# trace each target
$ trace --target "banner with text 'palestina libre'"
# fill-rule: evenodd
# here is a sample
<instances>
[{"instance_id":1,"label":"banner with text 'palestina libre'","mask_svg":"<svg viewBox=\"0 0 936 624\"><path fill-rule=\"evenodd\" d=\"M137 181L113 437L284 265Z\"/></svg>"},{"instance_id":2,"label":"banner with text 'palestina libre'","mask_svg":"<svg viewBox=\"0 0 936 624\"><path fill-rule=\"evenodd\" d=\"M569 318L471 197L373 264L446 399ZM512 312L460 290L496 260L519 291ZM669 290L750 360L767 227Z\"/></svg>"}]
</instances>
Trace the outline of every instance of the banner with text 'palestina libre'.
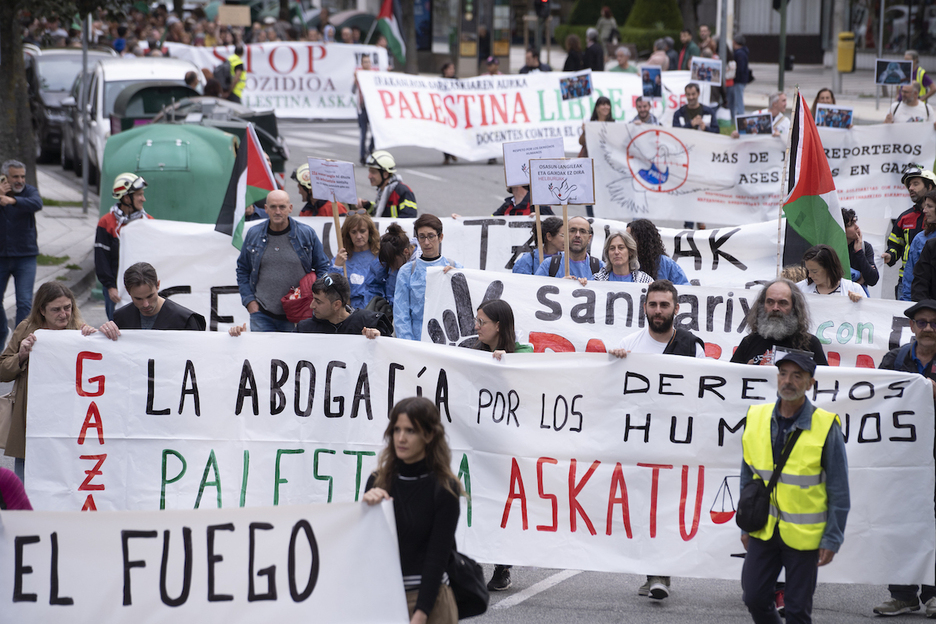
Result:
<instances>
[{"instance_id":1,"label":"banner with text 'palestina libre'","mask_svg":"<svg viewBox=\"0 0 936 624\"><path fill-rule=\"evenodd\" d=\"M468 160L502 157L502 143L533 139L562 138L567 152L579 152L582 123L590 118L598 97L605 96L611 100L613 118L623 120L631 120L636 114L635 101L655 88L659 95L652 97L652 113L666 125L670 125L674 110L685 103L684 87L689 81L689 71L663 72L661 85L650 86L637 75L617 72L592 72L593 91L585 97L564 99L560 81L578 75L571 72L535 72L523 75L488 75L459 79L372 72L358 77L378 149L415 145L440 150ZM710 86L703 84L701 98L708 102Z\"/></svg>"},{"instance_id":2,"label":"banner with text 'palestina libre'","mask_svg":"<svg viewBox=\"0 0 936 624\"><path fill-rule=\"evenodd\" d=\"M243 105L255 109L273 109L279 118L332 119L357 119L356 96L353 92L355 71L361 64L360 60L364 54L372 58L372 68L383 70L388 68L387 50L376 46L353 44L330 45L308 42L275 42L245 45L246 84L242 97ZM234 53L234 46L208 48L175 43L166 43L172 57L192 61L198 68L211 70Z\"/></svg>"},{"instance_id":3,"label":"banner with text 'palestina libre'","mask_svg":"<svg viewBox=\"0 0 936 624\"><path fill-rule=\"evenodd\" d=\"M643 217L658 220L686 220L716 224L741 224L776 219L787 187L780 188L786 144L785 137L745 136L735 140L727 136L670 127L638 126L631 124L589 122L584 125L589 154L595 161L596 195L595 214L609 218L627 220ZM855 127L845 132L826 128L818 128L840 206L856 210L863 228L873 220L894 218L912 204L899 177L912 162L933 163L936 153L936 131L927 124L885 124Z\"/></svg>"},{"instance_id":4,"label":"banner with text 'palestina libre'","mask_svg":"<svg viewBox=\"0 0 936 624\"><path fill-rule=\"evenodd\" d=\"M499 274L466 269L443 273L442 269L433 267L427 272L422 341L450 345L473 344L477 337L474 321L477 307L486 300L500 298L512 305L519 342L531 344L536 352L605 352L619 347L623 337L647 329L643 305L646 295L646 284L590 281L584 288L578 282L548 277ZM910 322L904 314L908 302L865 298L855 304L843 296L807 295L811 324L810 329L820 340L830 365L875 368L889 350L911 340ZM706 343L706 353L709 358L729 361L742 339L750 333L746 318L762 289L677 286L680 306L675 321L676 326L691 331Z\"/></svg>"},{"instance_id":5,"label":"banner with text 'palestina libre'","mask_svg":"<svg viewBox=\"0 0 936 624\"><path fill-rule=\"evenodd\" d=\"M67 622L71 624L171 624L203 621L236 624L277 621L304 622L312 612L317 622L344 623L368 622L394 624L405 621L407 612L391 503L376 507L350 504L106 513L22 511L0 512L0 609L3 622Z\"/></svg>"},{"instance_id":6,"label":"banner with text 'palestina libre'","mask_svg":"<svg viewBox=\"0 0 936 624\"><path fill-rule=\"evenodd\" d=\"M216 333L126 331L117 342L72 331L40 331L30 359L26 478L29 495L38 510L142 510L281 506L358 500L383 444L390 406L404 397L422 395L438 405L453 454L451 467L471 496L461 500L459 548L480 560L546 567L639 573L657 568L675 576L738 579L742 561L730 556L741 549L733 519L737 499L744 417L750 405L775 400L777 369L674 356L632 354L623 360L599 353L507 354L499 361L482 351L383 338L368 340L361 336L250 334L235 338ZM851 503L844 544L832 565L822 569L822 581L862 583L933 583L936 568L932 384L921 375L871 369L820 367L807 398L840 416L848 455Z\"/></svg>"}]
</instances>

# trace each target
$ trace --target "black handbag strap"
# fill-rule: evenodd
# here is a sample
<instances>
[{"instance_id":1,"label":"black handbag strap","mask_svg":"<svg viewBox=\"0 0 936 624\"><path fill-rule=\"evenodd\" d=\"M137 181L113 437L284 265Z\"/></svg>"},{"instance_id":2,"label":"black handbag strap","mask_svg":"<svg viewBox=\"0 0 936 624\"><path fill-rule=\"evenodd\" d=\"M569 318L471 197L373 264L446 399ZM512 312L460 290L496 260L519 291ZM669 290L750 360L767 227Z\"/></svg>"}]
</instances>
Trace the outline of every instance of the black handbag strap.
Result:
<instances>
[{"instance_id":1,"label":"black handbag strap","mask_svg":"<svg viewBox=\"0 0 936 624\"><path fill-rule=\"evenodd\" d=\"M767 487L768 494L770 494L776 485L782 470L798 438L802 432L802 429L796 428L792 435L787 441L784 447L779 461L776 465Z\"/></svg>"}]
</instances>

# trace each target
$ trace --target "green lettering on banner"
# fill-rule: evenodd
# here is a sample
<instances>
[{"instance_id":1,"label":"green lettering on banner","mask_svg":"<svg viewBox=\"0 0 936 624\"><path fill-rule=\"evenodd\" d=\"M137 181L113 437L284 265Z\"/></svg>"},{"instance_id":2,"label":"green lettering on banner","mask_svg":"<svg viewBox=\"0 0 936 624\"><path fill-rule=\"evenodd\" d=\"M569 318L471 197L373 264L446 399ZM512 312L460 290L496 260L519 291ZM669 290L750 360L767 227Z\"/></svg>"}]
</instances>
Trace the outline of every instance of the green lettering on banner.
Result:
<instances>
[{"instance_id":1,"label":"green lettering on banner","mask_svg":"<svg viewBox=\"0 0 936 624\"><path fill-rule=\"evenodd\" d=\"M463 454L458 473L458 478L462 483L466 493L467 503L467 514L466 512L467 525L470 529L472 521L471 481L469 463L468 464L467 454Z\"/></svg>"},{"instance_id":2,"label":"green lettering on banner","mask_svg":"<svg viewBox=\"0 0 936 624\"><path fill-rule=\"evenodd\" d=\"M213 448L210 452L200 484L198 494L193 508L198 509L206 486L214 486L217 491L217 507L222 509L222 503L221 480L216 458ZM209 470L214 470L214 481L207 481Z\"/></svg>"},{"instance_id":3,"label":"green lettering on banner","mask_svg":"<svg viewBox=\"0 0 936 624\"><path fill-rule=\"evenodd\" d=\"M242 482L239 505L242 509L245 505L245 501L248 478L249 466L249 450L244 450L243 468L242 477Z\"/></svg>"},{"instance_id":4,"label":"green lettering on banner","mask_svg":"<svg viewBox=\"0 0 936 624\"><path fill-rule=\"evenodd\" d=\"M288 483L288 480L280 478L280 464L282 455L287 454L303 454L305 449L277 449L275 465L274 497L273 504L275 507L279 502L279 488L280 484Z\"/></svg>"},{"instance_id":5,"label":"green lettering on banner","mask_svg":"<svg viewBox=\"0 0 936 624\"><path fill-rule=\"evenodd\" d=\"M825 337L824 332L828 329L834 326L833 321L825 321L818 326L815 333L821 344L831 344L831 339Z\"/></svg>"},{"instance_id":6,"label":"green lettering on banner","mask_svg":"<svg viewBox=\"0 0 936 624\"><path fill-rule=\"evenodd\" d=\"M164 449L162 453L161 485L160 510L165 510L165 501L166 485L174 483L180 480L184 475L187 469L187 463L183 456L177 451L169 449ZM180 460L182 464L180 472L173 479L167 479L167 457L170 455L174 456Z\"/></svg>"},{"instance_id":7,"label":"green lettering on banner","mask_svg":"<svg viewBox=\"0 0 936 624\"><path fill-rule=\"evenodd\" d=\"M361 482L362 464L363 457L368 456L374 456L377 454L372 451L350 451L346 450L342 452L347 455L355 455L357 458L354 499L356 503L359 499L360 486Z\"/></svg>"},{"instance_id":8,"label":"green lettering on banner","mask_svg":"<svg viewBox=\"0 0 936 624\"><path fill-rule=\"evenodd\" d=\"M548 119L545 116L544 90L537 91L539 103L540 117L540 122L552 121L555 120L555 115L551 115Z\"/></svg>"},{"instance_id":9,"label":"green lettering on banner","mask_svg":"<svg viewBox=\"0 0 936 624\"><path fill-rule=\"evenodd\" d=\"M325 453L334 455L337 451L329 449L317 449L314 451L313 462L313 477L317 480L323 480L328 482L327 501L328 503L332 502L333 490L333 477L328 475L320 475L318 471L319 465L319 457L320 453Z\"/></svg>"},{"instance_id":10,"label":"green lettering on banner","mask_svg":"<svg viewBox=\"0 0 936 624\"><path fill-rule=\"evenodd\" d=\"M856 344L862 344L862 334L867 331L867 344L873 344L874 338L874 325L871 321L867 323L858 323L858 327L856 335Z\"/></svg>"}]
</instances>

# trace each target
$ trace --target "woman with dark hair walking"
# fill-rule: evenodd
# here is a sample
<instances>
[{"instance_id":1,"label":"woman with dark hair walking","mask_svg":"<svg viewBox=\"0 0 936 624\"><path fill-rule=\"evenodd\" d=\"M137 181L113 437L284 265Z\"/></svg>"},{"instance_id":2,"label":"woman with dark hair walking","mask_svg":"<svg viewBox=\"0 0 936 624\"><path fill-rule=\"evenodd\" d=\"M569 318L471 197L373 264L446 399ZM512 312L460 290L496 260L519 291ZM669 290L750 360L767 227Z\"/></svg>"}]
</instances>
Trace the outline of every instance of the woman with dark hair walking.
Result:
<instances>
[{"instance_id":1,"label":"woman with dark hair walking","mask_svg":"<svg viewBox=\"0 0 936 624\"><path fill-rule=\"evenodd\" d=\"M412 624L455 624L458 619L457 607L445 570L454 549L456 528L460 511L459 496L464 492L451 470L451 455L438 409L433 402L423 397L410 397L400 401L392 408L384 435L386 445L378 460L378 468L368 479L363 500L371 506L389 498L393 502L403 579Z\"/></svg>"}]
</instances>

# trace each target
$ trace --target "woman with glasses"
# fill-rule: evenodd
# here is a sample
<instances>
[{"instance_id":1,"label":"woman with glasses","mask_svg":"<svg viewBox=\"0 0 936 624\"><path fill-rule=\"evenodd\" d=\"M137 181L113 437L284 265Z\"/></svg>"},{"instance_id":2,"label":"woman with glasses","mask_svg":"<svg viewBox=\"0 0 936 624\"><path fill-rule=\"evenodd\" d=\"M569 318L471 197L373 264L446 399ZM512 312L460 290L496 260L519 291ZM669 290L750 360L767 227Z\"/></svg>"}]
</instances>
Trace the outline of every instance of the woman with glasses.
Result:
<instances>
[{"instance_id":1,"label":"woman with glasses","mask_svg":"<svg viewBox=\"0 0 936 624\"><path fill-rule=\"evenodd\" d=\"M384 435L386 445L378 460L378 468L368 479L363 497L365 504L374 505L384 500L392 500L396 524L401 567L411 624L455 624L458 620L457 606L445 572L455 544L455 532L460 511L459 498L464 492L451 470L451 454L438 410L432 401L423 397L410 397L399 402L392 408Z\"/></svg>"},{"instance_id":2,"label":"woman with glasses","mask_svg":"<svg viewBox=\"0 0 936 624\"><path fill-rule=\"evenodd\" d=\"M827 245L817 245L807 250L803 256L803 264L807 271L807 279L796 284L804 294L815 294L848 296L854 303L867 296L860 285L843 277L844 273L840 260L833 248Z\"/></svg>"},{"instance_id":3,"label":"woman with glasses","mask_svg":"<svg viewBox=\"0 0 936 624\"><path fill-rule=\"evenodd\" d=\"M347 215L344 219L341 229L342 246L333 260L331 272L344 273L344 268L347 268L347 279L350 284L351 292L350 305L355 308L364 308L370 300L365 285L365 280L372 264L376 260L380 247L380 237L376 226L370 216L358 213Z\"/></svg>"}]
</instances>

